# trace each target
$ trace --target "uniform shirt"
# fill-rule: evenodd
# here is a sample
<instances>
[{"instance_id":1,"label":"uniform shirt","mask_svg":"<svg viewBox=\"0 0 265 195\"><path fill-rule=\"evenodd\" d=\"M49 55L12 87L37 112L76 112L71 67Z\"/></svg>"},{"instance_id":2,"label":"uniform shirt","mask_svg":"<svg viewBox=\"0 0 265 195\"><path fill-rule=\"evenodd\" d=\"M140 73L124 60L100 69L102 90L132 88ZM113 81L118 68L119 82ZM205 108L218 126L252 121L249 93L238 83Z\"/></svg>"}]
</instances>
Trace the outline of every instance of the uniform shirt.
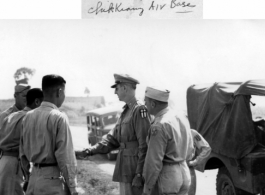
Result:
<instances>
[{"instance_id":1,"label":"uniform shirt","mask_svg":"<svg viewBox=\"0 0 265 195\"><path fill-rule=\"evenodd\" d=\"M197 164L200 164L204 159L208 157L211 152L211 148L206 140L195 130L191 129L191 131L193 139L194 145L194 149L193 154L195 158L193 161Z\"/></svg>"},{"instance_id":2,"label":"uniform shirt","mask_svg":"<svg viewBox=\"0 0 265 195\"><path fill-rule=\"evenodd\" d=\"M0 133L0 149L1 149L6 152L14 152L18 154L19 154L20 134L21 136L22 126L22 120L26 113L31 110L29 107L25 107L22 111L19 111L11 114L7 117L4 120Z\"/></svg>"},{"instance_id":3,"label":"uniform shirt","mask_svg":"<svg viewBox=\"0 0 265 195\"><path fill-rule=\"evenodd\" d=\"M124 107L124 109L114 128L106 135L102 141L91 148L91 152L95 154L98 153L107 153L111 151L120 147L121 143L135 142L138 146L124 149L121 147L117 157L114 173L113 176L113 181L129 183L133 180L134 176L138 173L142 174L143 169L144 161L146 154L147 147L146 140L147 134L150 127L150 120L146 110L145 106L140 103L134 98L128 103Z\"/></svg>"},{"instance_id":4,"label":"uniform shirt","mask_svg":"<svg viewBox=\"0 0 265 195\"><path fill-rule=\"evenodd\" d=\"M169 108L165 108L155 115L155 118L150 129L147 140L148 145L148 149L144 166L144 171L143 175L145 179L145 189L149 191L153 188L163 167L163 163L174 164L184 161L191 158L192 152L194 150L193 145L192 137L191 133L184 124Z\"/></svg>"},{"instance_id":5,"label":"uniform shirt","mask_svg":"<svg viewBox=\"0 0 265 195\"><path fill-rule=\"evenodd\" d=\"M22 163L22 167L27 176L29 173L29 162L36 163L50 164L51 163L57 163L71 192L76 188L77 182L76 178L77 166L69 124L67 116L58 109L54 104L47 102L42 102L41 106L27 113L23 120L23 129L22 133L20 149L20 154Z\"/></svg>"},{"instance_id":6,"label":"uniform shirt","mask_svg":"<svg viewBox=\"0 0 265 195\"><path fill-rule=\"evenodd\" d=\"M0 116L0 130L1 128L5 118L11 114L12 113L19 111L19 110L15 105L15 104L9 108L1 113Z\"/></svg>"}]
</instances>

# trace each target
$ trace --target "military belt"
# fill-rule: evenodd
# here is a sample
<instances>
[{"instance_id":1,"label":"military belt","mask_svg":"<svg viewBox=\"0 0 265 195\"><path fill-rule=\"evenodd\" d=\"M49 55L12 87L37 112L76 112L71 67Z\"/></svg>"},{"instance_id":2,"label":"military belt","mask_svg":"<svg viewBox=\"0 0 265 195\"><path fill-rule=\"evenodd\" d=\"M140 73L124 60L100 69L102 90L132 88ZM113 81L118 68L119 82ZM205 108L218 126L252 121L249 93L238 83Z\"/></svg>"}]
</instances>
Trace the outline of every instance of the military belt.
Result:
<instances>
[{"instance_id":1,"label":"military belt","mask_svg":"<svg viewBox=\"0 0 265 195\"><path fill-rule=\"evenodd\" d=\"M123 149L136 148L139 146L138 141L134 141L130 142L120 143L120 149Z\"/></svg>"},{"instance_id":2,"label":"military belt","mask_svg":"<svg viewBox=\"0 0 265 195\"><path fill-rule=\"evenodd\" d=\"M34 167L40 168L45 167L56 166L59 164L57 163L34 163Z\"/></svg>"},{"instance_id":3,"label":"military belt","mask_svg":"<svg viewBox=\"0 0 265 195\"><path fill-rule=\"evenodd\" d=\"M4 151L0 149L0 158L1 160L2 156L7 156L18 157L19 156L19 152L18 152Z\"/></svg>"},{"instance_id":4,"label":"military belt","mask_svg":"<svg viewBox=\"0 0 265 195\"><path fill-rule=\"evenodd\" d=\"M163 160L163 166L169 166L176 165L182 162L183 162L185 161L175 162L164 162Z\"/></svg>"}]
</instances>

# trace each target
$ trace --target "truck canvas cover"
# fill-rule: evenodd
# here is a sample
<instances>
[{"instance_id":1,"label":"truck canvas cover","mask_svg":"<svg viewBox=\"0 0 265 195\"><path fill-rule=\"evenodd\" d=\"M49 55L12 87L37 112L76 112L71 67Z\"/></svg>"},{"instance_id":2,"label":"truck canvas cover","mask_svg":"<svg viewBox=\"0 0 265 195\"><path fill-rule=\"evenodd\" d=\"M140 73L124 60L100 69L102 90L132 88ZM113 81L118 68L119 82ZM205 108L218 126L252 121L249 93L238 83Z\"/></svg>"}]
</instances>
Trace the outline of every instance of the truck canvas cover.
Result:
<instances>
[{"instance_id":1,"label":"truck canvas cover","mask_svg":"<svg viewBox=\"0 0 265 195\"><path fill-rule=\"evenodd\" d=\"M191 128L197 130L208 141L214 152L225 156L239 159L251 152L258 143L254 127L250 106L250 101L251 95L258 95L265 96L265 80L249 80L251 81L241 82L221 83L194 85L188 88L187 93L187 112Z\"/></svg>"}]
</instances>

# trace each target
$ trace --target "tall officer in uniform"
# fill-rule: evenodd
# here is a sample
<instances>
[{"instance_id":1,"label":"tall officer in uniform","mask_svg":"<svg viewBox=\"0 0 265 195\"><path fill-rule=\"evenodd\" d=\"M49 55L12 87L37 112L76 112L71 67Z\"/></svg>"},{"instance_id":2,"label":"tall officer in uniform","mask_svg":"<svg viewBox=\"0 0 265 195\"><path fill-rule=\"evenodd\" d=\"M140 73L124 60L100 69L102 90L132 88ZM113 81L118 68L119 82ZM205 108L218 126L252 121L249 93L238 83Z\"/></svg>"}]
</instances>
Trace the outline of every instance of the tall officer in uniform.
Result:
<instances>
[{"instance_id":1,"label":"tall officer in uniform","mask_svg":"<svg viewBox=\"0 0 265 195\"><path fill-rule=\"evenodd\" d=\"M22 84L22 83L15 86L15 92L14 96L15 100L15 104L11 106L11 107L4 111L0 114L0 129L1 127L3 122L5 118L11 114L11 113L16 112L22 110L23 110L26 105L26 95L30 87L28 84Z\"/></svg>"},{"instance_id":2,"label":"tall officer in uniform","mask_svg":"<svg viewBox=\"0 0 265 195\"><path fill-rule=\"evenodd\" d=\"M53 194L62 195L77 194L76 188L77 184L77 180L76 176L77 172L77 166L69 124L67 116L58 109L64 101L65 97L65 86L66 82L60 75L45 75L42 80L42 88L44 96L44 101L42 102L40 107L28 112L23 121L23 128L20 146L20 156L23 170L26 176L26 180L29 181L26 195L42 195ZM29 174L29 162L33 162L33 168L31 174Z\"/></svg>"},{"instance_id":3,"label":"tall officer in uniform","mask_svg":"<svg viewBox=\"0 0 265 195\"><path fill-rule=\"evenodd\" d=\"M211 148L208 143L202 136L202 135L197 132L196 130L192 129L191 130L191 131L193 139L194 148L193 155L193 159L190 161L188 161L188 165L190 170L191 176L191 184L188 195L195 195L196 191L196 175L194 167L195 167L198 165L205 159L209 156L211 152Z\"/></svg>"},{"instance_id":4,"label":"tall officer in uniform","mask_svg":"<svg viewBox=\"0 0 265 195\"><path fill-rule=\"evenodd\" d=\"M101 142L86 150L76 155L84 155L82 156L92 155L100 153L109 153L111 150L120 149L118 154L113 177L113 181L120 182L120 195L141 195L143 189L142 176L144 161L146 154L147 147L146 140L147 133L150 126L150 122L146 107L136 100L135 95L136 84L140 82L127 74L114 74L115 84L110 87L115 88L115 93L118 97L120 101L124 101L126 104L122 113L116 124L115 128L106 135Z\"/></svg>"},{"instance_id":5,"label":"tall officer in uniform","mask_svg":"<svg viewBox=\"0 0 265 195\"><path fill-rule=\"evenodd\" d=\"M43 99L43 94L41 90L37 88L34 88L29 90L26 97L27 101L27 106L23 110L13 113L6 117L3 123L0 133L0 195L24 195L22 187L23 180L18 158L19 156L19 152L20 136L22 129L22 122L23 118L29 110L34 109L39 106Z\"/></svg>"},{"instance_id":6,"label":"tall officer in uniform","mask_svg":"<svg viewBox=\"0 0 265 195\"><path fill-rule=\"evenodd\" d=\"M143 194L147 195L152 194L167 195L171 194L178 195L187 195L190 184L190 173L187 165L186 160L191 158L193 147L191 132L177 116L169 109L168 105L169 91L162 89L147 87L145 94L145 104L147 107L149 113L155 117L151 127L147 138L148 148L145 161L143 174L145 181Z\"/></svg>"}]
</instances>

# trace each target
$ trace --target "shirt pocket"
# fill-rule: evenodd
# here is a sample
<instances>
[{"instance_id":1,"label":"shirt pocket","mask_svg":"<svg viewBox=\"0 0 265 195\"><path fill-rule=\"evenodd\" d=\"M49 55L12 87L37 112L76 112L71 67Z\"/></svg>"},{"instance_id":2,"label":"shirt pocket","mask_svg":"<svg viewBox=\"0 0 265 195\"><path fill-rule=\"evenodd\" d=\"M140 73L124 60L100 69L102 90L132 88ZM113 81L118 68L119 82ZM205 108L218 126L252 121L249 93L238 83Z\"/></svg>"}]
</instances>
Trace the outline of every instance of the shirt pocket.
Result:
<instances>
[{"instance_id":1,"label":"shirt pocket","mask_svg":"<svg viewBox=\"0 0 265 195\"><path fill-rule=\"evenodd\" d=\"M135 132L133 127L132 120L130 119L126 119L128 120L124 120L120 125L120 128L121 142L135 141L137 140L135 134Z\"/></svg>"},{"instance_id":2,"label":"shirt pocket","mask_svg":"<svg viewBox=\"0 0 265 195\"><path fill-rule=\"evenodd\" d=\"M133 148L129 149L124 149L122 153L122 164L123 162L122 168L123 168L122 172L124 176L128 176L130 177L135 175L136 174L136 170L138 161L138 148Z\"/></svg>"}]
</instances>

